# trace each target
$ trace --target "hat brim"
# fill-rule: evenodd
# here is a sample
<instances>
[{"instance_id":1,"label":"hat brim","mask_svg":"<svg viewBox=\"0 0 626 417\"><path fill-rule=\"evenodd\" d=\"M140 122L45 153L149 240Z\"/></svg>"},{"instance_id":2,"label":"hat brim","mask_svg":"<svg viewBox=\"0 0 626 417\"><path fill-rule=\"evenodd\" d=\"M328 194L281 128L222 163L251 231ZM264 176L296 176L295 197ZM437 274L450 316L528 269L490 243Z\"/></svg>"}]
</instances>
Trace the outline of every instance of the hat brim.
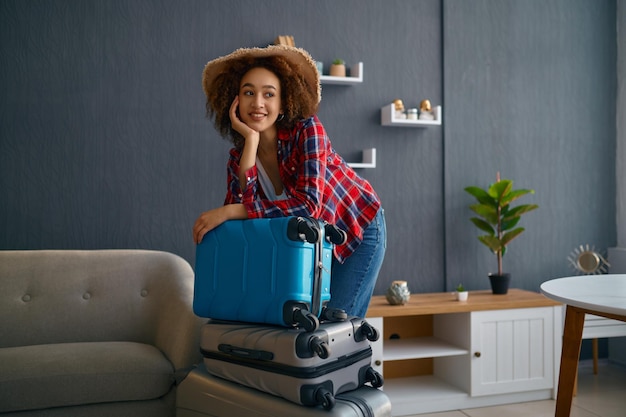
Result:
<instances>
[{"instance_id":1,"label":"hat brim","mask_svg":"<svg viewBox=\"0 0 626 417\"><path fill-rule=\"evenodd\" d=\"M228 55L209 61L204 68L202 80L204 93L208 96L212 88L212 84L219 75L228 71L233 62L246 58L260 58L274 56L281 56L294 68L303 75L304 79L311 91L317 98L318 104L321 100L321 90L319 74L314 61L309 54L304 49L283 45L270 45L264 48L241 48L236 50Z\"/></svg>"}]
</instances>

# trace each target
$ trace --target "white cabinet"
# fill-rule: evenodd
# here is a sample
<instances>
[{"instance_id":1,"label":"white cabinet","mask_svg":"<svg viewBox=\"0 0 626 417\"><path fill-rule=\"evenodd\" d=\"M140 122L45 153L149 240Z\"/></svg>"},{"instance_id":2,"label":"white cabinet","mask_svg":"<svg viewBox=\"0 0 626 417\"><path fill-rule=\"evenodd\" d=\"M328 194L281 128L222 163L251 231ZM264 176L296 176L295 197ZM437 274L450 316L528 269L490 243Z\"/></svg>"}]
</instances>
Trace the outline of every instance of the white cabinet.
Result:
<instances>
[{"instance_id":1,"label":"white cabinet","mask_svg":"<svg viewBox=\"0 0 626 417\"><path fill-rule=\"evenodd\" d=\"M471 395L475 396L549 389L554 387L554 315L552 307L539 308L476 312L471 313Z\"/></svg>"},{"instance_id":2,"label":"white cabinet","mask_svg":"<svg viewBox=\"0 0 626 417\"><path fill-rule=\"evenodd\" d=\"M512 304L496 298L490 292L472 292L468 303L453 302L453 296L447 293L411 295L411 305L399 306L384 306L379 298L372 301L367 320L381 331L382 338L373 344L373 366L384 375L385 382L383 389L391 399L393 416L399 416L553 398L560 353L560 328L554 323L561 323L562 308L541 295L520 290L511 290L506 297L509 301L517 295L534 299L532 303L518 303L521 308L504 308Z\"/></svg>"}]
</instances>

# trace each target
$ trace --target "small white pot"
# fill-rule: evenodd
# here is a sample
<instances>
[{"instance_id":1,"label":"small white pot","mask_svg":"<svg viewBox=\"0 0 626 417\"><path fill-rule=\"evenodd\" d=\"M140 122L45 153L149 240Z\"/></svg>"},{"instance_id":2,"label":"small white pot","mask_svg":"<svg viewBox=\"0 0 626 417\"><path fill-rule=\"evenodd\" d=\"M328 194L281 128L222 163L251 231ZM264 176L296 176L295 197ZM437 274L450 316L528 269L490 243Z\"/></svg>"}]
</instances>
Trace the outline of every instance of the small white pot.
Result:
<instances>
[{"instance_id":1,"label":"small white pot","mask_svg":"<svg viewBox=\"0 0 626 417\"><path fill-rule=\"evenodd\" d=\"M459 291L455 292L456 298L459 301L467 301L469 293L468 294L468 291L457 292Z\"/></svg>"}]
</instances>

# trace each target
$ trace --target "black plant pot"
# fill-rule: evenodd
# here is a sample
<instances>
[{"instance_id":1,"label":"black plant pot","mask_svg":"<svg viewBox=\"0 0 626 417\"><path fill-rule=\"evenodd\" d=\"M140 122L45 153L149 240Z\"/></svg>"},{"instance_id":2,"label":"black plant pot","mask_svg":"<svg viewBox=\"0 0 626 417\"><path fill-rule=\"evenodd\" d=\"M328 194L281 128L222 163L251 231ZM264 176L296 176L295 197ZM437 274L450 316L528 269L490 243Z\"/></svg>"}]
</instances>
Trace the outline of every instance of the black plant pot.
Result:
<instances>
[{"instance_id":1,"label":"black plant pot","mask_svg":"<svg viewBox=\"0 0 626 417\"><path fill-rule=\"evenodd\" d=\"M494 274L489 273L489 277L493 294L507 294L510 282L510 273L503 273L502 275Z\"/></svg>"}]
</instances>

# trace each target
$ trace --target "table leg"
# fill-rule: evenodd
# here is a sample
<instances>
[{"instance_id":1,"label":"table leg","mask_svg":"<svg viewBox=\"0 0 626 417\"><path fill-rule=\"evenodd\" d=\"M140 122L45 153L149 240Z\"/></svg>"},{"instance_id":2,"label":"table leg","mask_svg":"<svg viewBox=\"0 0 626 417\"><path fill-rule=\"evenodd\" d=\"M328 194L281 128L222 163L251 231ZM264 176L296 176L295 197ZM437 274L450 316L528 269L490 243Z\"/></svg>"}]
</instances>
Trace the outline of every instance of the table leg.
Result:
<instances>
[{"instance_id":1,"label":"table leg","mask_svg":"<svg viewBox=\"0 0 626 417\"><path fill-rule=\"evenodd\" d=\"M555 417L569 417L578 368L585 314L585 310L567 305L564 328L561 361L559 375L558 389L555 414Z\"/></svg>"}]
</instances>

